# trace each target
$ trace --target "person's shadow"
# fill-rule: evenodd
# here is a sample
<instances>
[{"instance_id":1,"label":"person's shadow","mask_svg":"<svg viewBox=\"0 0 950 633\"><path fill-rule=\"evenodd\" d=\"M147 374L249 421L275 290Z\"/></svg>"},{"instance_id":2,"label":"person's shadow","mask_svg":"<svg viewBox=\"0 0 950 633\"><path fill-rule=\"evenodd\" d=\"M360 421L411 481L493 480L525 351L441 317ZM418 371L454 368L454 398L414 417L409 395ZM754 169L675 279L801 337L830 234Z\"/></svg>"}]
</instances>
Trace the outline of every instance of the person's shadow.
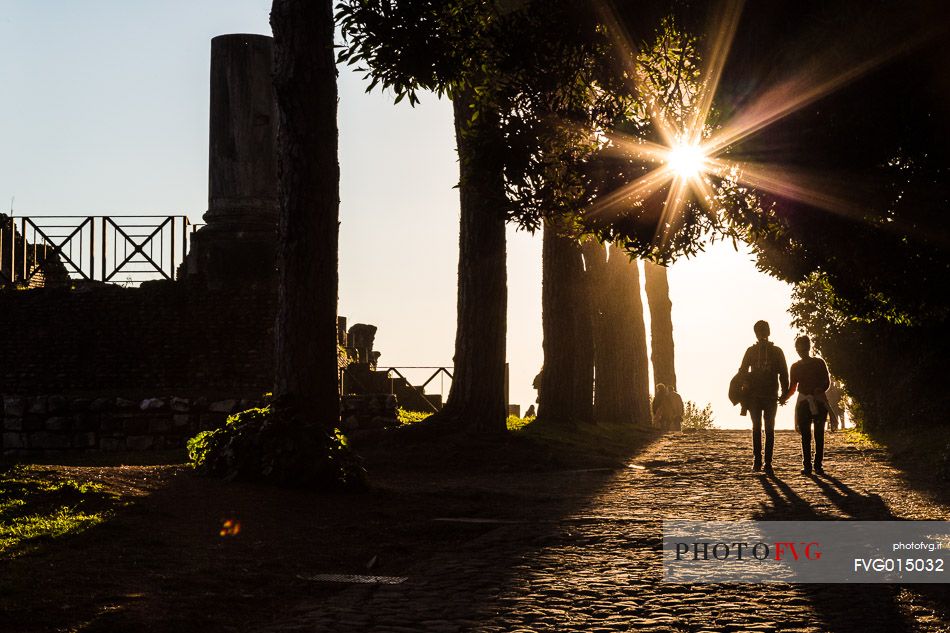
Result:
<instances>
[{"instance_id":1,"label":"person's shadow","mask_svg":"<svg viewBox=\"0 0 950 633\"><path fill-rule=\"evenodd\" d=\"M811 477L812 481L839 510L851 519L869 521L878 521L899 520L891 511L884 500L879 495L872 493L860 494L833 476L826 474L822 477Z\"/></svg>"},{"instance_id":2,"label":"person's shadow","mask_svg":"<svg viewBox=\"0 0 950 633\"><path fill-rule=\"evenodd\" d=\"M822 631L884 631L897 633L913 631L916 627L900 609L897 602L900 586L869 584L804 584L790 586L788 592L802 595L811 602L821 621ZM753 517L760 521L890 520L897 520L880 496L875 494L862 495L834 477L827 476L823 479L818 477L802 478L806 485L816 485L845 517L820 510L803 498L792 486L777 475L757 478L768 499Z\"/></svg>"},{"instance_id":3,"label":"person's shadow","mask_svg":"<svg viewBox=\"0 0 950 633\"><path fill-rule=\"evenodd\" d=\"M812 505L800 496L783 480L777 475L773 474L757 478L771 504L761 504L760 511L752 516L755 520L766 521L819 520L827 520L832 517L822 515L815 510Z\"/></svg>"}]
</instances>

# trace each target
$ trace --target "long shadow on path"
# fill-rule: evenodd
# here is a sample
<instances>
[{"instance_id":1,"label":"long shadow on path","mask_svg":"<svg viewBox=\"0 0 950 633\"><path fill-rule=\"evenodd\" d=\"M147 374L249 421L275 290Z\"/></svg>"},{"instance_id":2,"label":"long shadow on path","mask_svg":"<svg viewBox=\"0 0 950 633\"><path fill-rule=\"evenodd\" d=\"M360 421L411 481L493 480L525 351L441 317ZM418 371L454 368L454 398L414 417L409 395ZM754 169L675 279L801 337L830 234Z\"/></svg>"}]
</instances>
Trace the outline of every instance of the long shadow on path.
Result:
<instances>
[{"instance_id":1,"label":"long shadow on path","mask_svg":"<svg viewBox=\"0 0 950 633\"><path fill-rule=\"evenodd\" d=\"M816 584L800 587L815 609L826 631L882 631L899 633L917 630L914 620L900 605L901 587L896 585L870 584ZM860 494L836 477L801 477L803 487L813 486L832 503L841 515L819 511L784 480L776 476L759 478L759 482L769 500L755 518L762 521L817 521L840 520L885 521L898 520L880 495L872 493Z\"/></svg>"}]
</instances>

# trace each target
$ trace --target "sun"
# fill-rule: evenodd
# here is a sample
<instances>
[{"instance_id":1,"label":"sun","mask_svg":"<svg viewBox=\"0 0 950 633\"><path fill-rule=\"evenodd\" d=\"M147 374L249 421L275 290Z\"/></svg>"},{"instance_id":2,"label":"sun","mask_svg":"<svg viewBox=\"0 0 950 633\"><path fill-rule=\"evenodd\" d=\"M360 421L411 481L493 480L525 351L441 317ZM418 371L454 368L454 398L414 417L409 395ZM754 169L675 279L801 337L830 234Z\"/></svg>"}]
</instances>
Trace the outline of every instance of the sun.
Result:
<instances>
[{"instance_id":1,"label":"sun","mask_svg":"<svg viewBox=\"0 0 950 633\"><path fill-rule=\"evenodd\" d=\"M678 144L669 149L666 156L666 162L671 170L678 176L685 179L691 179L696 177L704 170L707 156L699 145L685 144Z\"/></svg>"}]
</instances>

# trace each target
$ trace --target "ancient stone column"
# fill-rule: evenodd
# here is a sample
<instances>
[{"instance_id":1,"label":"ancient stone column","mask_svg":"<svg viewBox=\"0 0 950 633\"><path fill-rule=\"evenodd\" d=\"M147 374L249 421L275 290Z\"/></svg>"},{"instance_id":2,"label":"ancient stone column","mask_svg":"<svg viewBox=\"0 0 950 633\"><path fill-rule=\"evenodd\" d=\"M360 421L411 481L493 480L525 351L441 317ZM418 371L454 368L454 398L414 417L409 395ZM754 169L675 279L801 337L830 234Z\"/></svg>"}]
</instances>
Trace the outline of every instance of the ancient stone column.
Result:
<instances>
[{"instance_id":1,"label":"ancient stone column","mask_svg":"<svg viewBox=\"0 0 950 633\"><path fill-rule=\"evenodd\" d=\"M275 279L275 256L277 229L278 193L276 146L277 113L272 80L272 38L264 35L230 34L213 38L211 44L209 164L209 207L203 218L207 224L194 234L188 261L188 274L202 277L211 285L267 281Z\"/></svg>"}]
</instances>

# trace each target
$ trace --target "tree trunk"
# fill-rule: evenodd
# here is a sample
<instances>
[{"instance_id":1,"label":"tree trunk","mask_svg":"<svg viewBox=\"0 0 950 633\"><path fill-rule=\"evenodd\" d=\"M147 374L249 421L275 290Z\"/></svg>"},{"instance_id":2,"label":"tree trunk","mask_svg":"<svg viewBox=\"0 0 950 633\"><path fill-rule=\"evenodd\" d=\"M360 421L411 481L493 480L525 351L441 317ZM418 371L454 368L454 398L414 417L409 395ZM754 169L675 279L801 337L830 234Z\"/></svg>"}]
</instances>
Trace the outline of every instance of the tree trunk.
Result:
<instances>
[{"instance_id":1,"label":"tree trunk","mask_svg":"<svg viewBox=\"0 0 950 633\"><path fill-rule=\"evenodd\" d=\"M608 257L604 245L590 245L584 248L594 308L594 348L595 382L594 414L597 421L626 422L647 426L651 423L649 401L649 364L637 261L631 262L625 253L612 247Z\"/></svg>"},{"instance_id":2,"label":"tree trunk","mask_svg":"<svg viewBox=\"0 0 950 633\"><path fill-rule=\"evenodd\" d=\"M337 425L339 417L337 362L337 328L339 183L336 72L333 47L334 27L331 0L274 0L271 17L274 40L274 80L278 111L279 232L278 257L279 302L276 323L275 395L286 398L300 411L329 429Z\"/></svg>"},{"instance_id":3,"label":"tree trunk","mask_svg":"<svg viewBox=\"0 0 950 633\"><path fill-rule=\"evenodd\" d=\"M620 285L626 284L629 289L620 294L622 305L618 322L626 324L621 330L624 341L624 348L629 350L631 371L628 383L633 403L633 422L640 426L649 426L653 423L650 402L649 354L647 346L643 303L641 295L640 270L637 260L630 260L627 254L618 249L612 249L609 265L613 259L617 262L618 274L622 281Z\"/></svg>"},{"instance_id":4,"label":"tree trunk","mask_svg":"<svg viewBox=\"0 0 950 633\"><path fill-rule=\"evenodd\" d=\"M594 405L593 401L594 373L593 304L592 306L590 287L583 268L583 258L578 246L572 243L573 248L577 253L577 258L580 262L581 268L574 282L574 346L576 356L574 386L575 419L581 423L591 423L594 419Z\"/></svg>"},{"instance_id":5,"label":"tree trunk","mask_svg":"<svg viewBox=\"0 0 950 633\"><path fill-rule=\"evenodd\" d=\"M612 359L614 344L612 337L613 331L607 324L605 315L606 297L607 250L604 244L593 240L583 243L582 250L585 267L585 277L590 304L591 326L593 349L594 381L594 403L593 418L598 421L610 419L610 408L606 406L608 400L612 397L610 393L610 382L605 375Z\"/></svg>"},{"instance_id":6,"label":"tree trunk","mask_svg":"<svg viewBox=\"0 0 950 633\"><path fill-rule=\"evenodd\" d=\"M644 262L646 292L651 316L651 338L654 384L663 384L676 388L673 330L667 271L666 267L657 265L650 262Z\"/></svg>"},{"instance_id":7,"label":"tree trunk","mask_svg":"<svg viewBox=\"0 0 950 633\"><path fill-rule=\"evenodd\" d=\"M507 407L504 390L506 341L507 297L505 193L497 118L483 111L472 121L471 96L460 90L453 102L460 170L460 219L456 334L453 381L445 407L433 420L457 422L463 429L480 434L504 433L506 429Z\"/></svg>"},{"instance_id":8,"label":"tree trunk","mask_svg":"<svg viewBox=\"0 0 950 633\"><path fill-rule=\"evenodd\" d=\"M548 421L587 423L591 421L593 412L593 340L591 332L590 304L580 247L572 240L558 235L555 226L546 223L543 234L542 291L542 312L544 367L540 382L538 418Z\"/></svg>"}]
</instances>

